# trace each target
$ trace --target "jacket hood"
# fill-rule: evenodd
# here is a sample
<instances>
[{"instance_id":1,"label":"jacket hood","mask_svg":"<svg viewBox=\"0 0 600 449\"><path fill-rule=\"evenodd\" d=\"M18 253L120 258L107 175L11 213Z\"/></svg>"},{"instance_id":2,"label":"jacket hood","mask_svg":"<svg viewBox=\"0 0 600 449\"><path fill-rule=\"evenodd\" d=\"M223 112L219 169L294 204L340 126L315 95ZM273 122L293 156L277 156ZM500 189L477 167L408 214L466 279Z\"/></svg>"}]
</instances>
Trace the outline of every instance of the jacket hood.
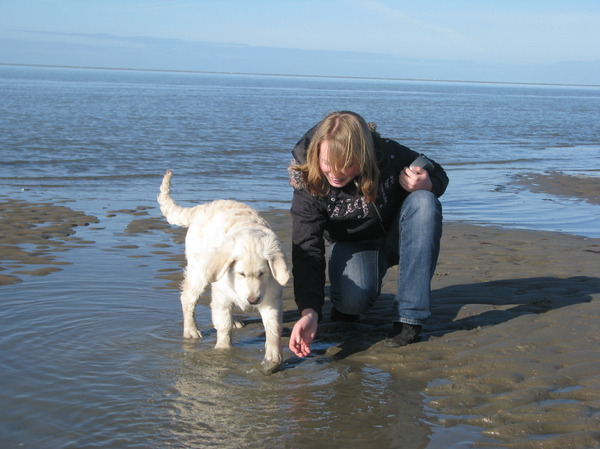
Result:
<instances>
[{"instance_id":1,"label":"jacket hood","mask_svg":"<svg viewBox=\"0 0 600 449\"><path fill-rule=\"evenodd\" d=\"M307 160L307 153L309 145L318 125L317 124L304 134L300 140L296 144L292 151L292 154L296 162L300 165L305 164Z\"/></svg>"},{"instance_id":2,"label":"jacket hood","mask_svg":"<svg viewBox=\"0 0 600 449\"><path fill-rule=\"evenodd\" d=\"M296 190L303 189L305 186L302 173L294 168L303 165L307 162L307 152L311 139L314 134L318 124L317 124L304 134L300 140L296 144L292 151L293 158L288 166L289 184Z\"/></svg>"}]
</instances>

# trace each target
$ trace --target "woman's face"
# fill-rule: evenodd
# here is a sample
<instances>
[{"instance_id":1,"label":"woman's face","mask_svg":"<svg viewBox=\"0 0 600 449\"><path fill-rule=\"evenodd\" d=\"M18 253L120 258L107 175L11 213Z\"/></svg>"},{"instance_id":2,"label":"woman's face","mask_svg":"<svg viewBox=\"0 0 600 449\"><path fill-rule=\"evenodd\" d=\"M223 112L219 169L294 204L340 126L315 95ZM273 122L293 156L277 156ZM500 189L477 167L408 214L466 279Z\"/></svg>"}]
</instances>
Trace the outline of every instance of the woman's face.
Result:
<instances>
[{"instance_id":1,"label":"woman's face","mask_svg":"<svg viewBox=\"0 0 600 449\"><path fill-rule=\"evenodd\" d=\"M319 164L321 170L327 179L331 186L341 188L345 186L355 178L359 172L356 164L346 168L340 172L336 172L329 164L328 160L329 150L327 140L320 143Z\"/></svg>"}]
</instances>

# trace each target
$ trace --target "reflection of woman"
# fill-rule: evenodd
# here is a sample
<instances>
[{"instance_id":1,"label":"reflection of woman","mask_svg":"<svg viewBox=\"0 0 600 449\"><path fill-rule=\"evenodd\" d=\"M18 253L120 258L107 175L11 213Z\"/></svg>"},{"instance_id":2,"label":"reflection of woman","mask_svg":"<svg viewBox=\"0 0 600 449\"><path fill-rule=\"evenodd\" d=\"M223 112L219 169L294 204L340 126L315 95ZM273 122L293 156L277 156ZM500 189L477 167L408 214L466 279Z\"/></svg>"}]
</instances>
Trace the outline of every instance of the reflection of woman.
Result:
<instances>
[{"instance_id":1,"label":"reflection of woman","mask_svg":"<svg viewBox=\"0 0 600 449\"><path fill-rule=\"evenodd\" d=\"M436 266L442 229L442 212L438 198L446 189L448 178L442 167L433 161L430 171L417 167L408 168L419 154L394 141L382 138L357 113L346 111L332 113L305 134L293 150L295 160L290 167L290 177L294 192L291 212L293 219L293 255L294 294L301 316L294 326L289 343L290 349L298 356L308 356L321 317L324 300L325 272L325 239L333 242L329 264L330 296L333 304L331 318L335 321L354 321L379 297L383 275L389 267L398 264L398 286L393 313L393 327L386 342L390 346L401 346L418 341L422 325L430 315L430 283Z\"/></svg>"}]
</instances>

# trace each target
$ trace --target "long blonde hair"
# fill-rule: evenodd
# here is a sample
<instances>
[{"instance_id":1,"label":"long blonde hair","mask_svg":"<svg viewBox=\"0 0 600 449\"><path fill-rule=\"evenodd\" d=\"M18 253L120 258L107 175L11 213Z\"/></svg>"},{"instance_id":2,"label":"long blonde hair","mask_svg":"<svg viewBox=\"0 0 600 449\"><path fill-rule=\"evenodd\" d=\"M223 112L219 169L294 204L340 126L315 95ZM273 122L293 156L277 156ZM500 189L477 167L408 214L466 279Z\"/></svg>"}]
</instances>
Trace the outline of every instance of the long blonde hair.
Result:
<instances>
[{"instance_id":1,"label":"long blonde hair","mask_svg":"<svg viewBox=\"0 0 600 449\"><path fill-rule=\"evenodd\" d=\"M317 195L327 195L331 186L319 166L320 146L325 140L328 145L328 163L335 171L343 171L354 164L358 169L356 181L359 193L363 195L367 202L374 202L377 192L380 174L376 163L374 143L369 127L363 118L354 112L346 111L336 111L328 115L318 124L307 151L307 163L296 168L301 172L307 189L311 193Z\"/></svg>"}]
</instances>

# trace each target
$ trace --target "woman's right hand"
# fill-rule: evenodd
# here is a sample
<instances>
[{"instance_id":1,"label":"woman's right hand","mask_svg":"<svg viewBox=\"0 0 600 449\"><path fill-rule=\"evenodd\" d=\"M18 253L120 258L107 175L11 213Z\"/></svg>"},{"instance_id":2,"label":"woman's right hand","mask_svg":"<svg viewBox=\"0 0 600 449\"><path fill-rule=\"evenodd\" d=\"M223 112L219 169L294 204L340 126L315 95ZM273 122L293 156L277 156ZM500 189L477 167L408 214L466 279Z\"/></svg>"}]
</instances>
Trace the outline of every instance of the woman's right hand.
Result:
<instances>
[{"instance_id":1,"label":"woman's right hand","mask_svg":"<svg viewBox=\"0 0 600 449\"><path fill-rule=\"evenodd\" d=\"M295 324L292 331L289 342L289 348L297 357L304 357L310 355L310 345L315 337L318 325L318 313L312 309L304 309L301 313L302 317Z\"/></svg>"}]
</instances>

